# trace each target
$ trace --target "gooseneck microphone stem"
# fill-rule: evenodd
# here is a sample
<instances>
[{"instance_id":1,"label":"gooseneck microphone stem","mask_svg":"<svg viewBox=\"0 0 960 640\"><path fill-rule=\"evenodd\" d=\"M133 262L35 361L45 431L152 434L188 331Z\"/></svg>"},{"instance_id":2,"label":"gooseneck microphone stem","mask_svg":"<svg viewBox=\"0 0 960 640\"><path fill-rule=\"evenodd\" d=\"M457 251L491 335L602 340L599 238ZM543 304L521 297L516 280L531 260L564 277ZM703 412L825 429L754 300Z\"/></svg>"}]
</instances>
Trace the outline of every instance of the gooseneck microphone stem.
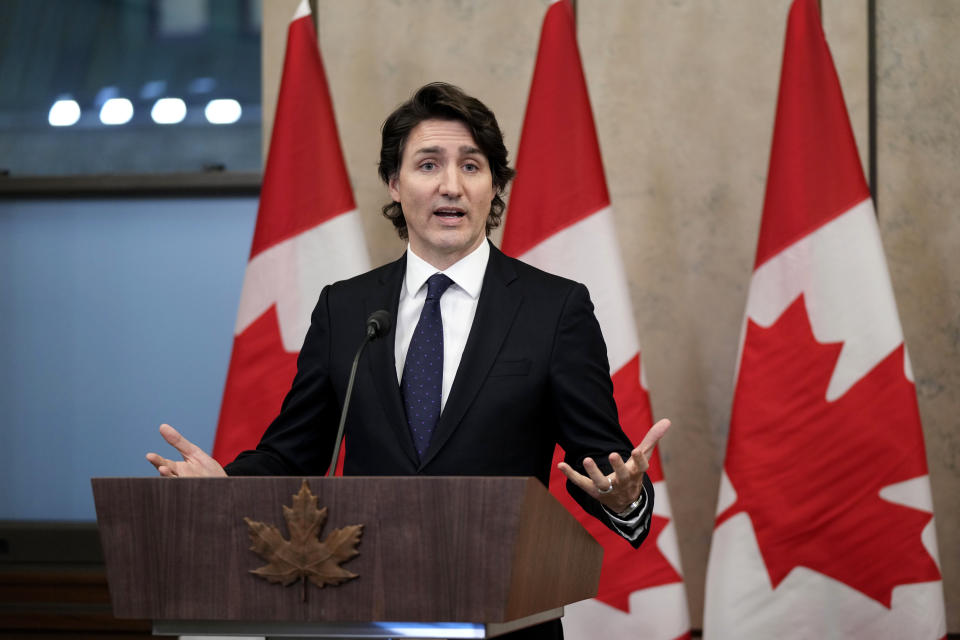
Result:
<instances>
[{"instance_id":1,"label":"gooseneck microphone stem","mask_svg":"<svg viewBox=\"0 0 960 640\"><path fill-rule=\"evenodd\" d=\"M335 445L327 476L330 477L334 474L342 442L347 414L354 384L355 376L360 357L365 347L370 341L374 331L369 327L367 333L358 350L353 361L348 383L347 390L337 432Z\"/></svg>"},{"instance_id":2,"label":"gooseneck microphone stem","mask_svg":"<svg viewBox=\"0 0 960 640\"><path fill-rule=\"evenodd\" d=\"M359 347L353 360L335 442L335 445L326 477L332 477L335 472L344 433L346 419L354 385L356 372L361 355L367 344L371 341L388 333L390 329L390 315L385 311L381 310L375 312L368 318L365 336Z\"/></svg>"}]
</instances>

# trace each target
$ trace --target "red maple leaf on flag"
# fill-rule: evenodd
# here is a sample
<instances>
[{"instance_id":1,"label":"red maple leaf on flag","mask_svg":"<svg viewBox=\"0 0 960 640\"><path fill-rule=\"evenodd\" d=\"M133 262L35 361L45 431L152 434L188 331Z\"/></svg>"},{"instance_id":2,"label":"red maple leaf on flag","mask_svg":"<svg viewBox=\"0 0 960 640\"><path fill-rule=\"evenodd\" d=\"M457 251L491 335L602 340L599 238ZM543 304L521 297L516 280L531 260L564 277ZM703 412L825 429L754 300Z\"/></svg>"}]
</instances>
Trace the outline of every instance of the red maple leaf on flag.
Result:
<instances>
[{"instance_id":1,"label":"red maple leaf on flag","mask_svg":"<svg viewBox=\"0 0 960 640\"><path fill-rule=\"evenodd\" d=\"M902 344L835 401L826 401L826 392L843 344L816 342L811 327L802 295L767 329L749 321L734 402L726 471L738 497L718 518L717 524L742 511L749 515L774 589L796 567L803 566L844 583L889 608L895 585L941 580L939 570L920 539L933 514L884 500L879 494L883 488L927 474L914 386L904 375L904 349Z\"/></svg>"},{"instance_id":2,"label":"red maple leaf on flag","mask_svg":"<svg viewBox=\"0 0 960 640\"><path fill-rule=\"evenodd\" d=\"M550 485L554 496L568 509L597 541L604 546L605 551L598 592L596 599L629 613L629 595L635 591L666 584L682 582L682 577L662 553L656 541L671 519L656 514L652 515L649 534L639 549L634 549L614 532L579 508L564 488L567 477L556 468L564 456L562 448L557 447L555 451ZM636 446L653 424L646 392L640 385L640 356L638 354L612 375L620 423L624 431ZM655 449L647 474L652 482L659 482L664 478L658 453Z\"/></svg>"},{"instance_id":3,"label":"red maple leaf on flag","mask_svg":"<svg viewBox=\"0 0 960 640\"><path fill-rule=\"evenodd\" d=\"M284 397L296 373L297 352L287 352L283 347L277 315L276 306L272 306L236 337L221 410L219 436L222 440L216 457L222 465L233 460L239 452L250 447L250 442L256 443L260 435L277 415ZM248 425L256 431L251 433L240 428L224 429L223 425Z\"/></svg>"}]
</instances>

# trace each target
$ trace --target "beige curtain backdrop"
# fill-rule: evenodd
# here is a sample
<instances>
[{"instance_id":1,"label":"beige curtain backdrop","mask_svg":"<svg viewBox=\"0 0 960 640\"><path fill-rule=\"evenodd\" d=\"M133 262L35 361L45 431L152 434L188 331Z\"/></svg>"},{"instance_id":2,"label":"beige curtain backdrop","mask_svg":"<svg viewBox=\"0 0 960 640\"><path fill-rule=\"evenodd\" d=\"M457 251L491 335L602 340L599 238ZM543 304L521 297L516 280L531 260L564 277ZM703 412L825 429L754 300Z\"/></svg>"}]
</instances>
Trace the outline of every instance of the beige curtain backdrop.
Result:
<instances>
[{"instance_id":1,"label":"beige curtain backdrop","mask_svg":"<svg viewBox=\"0 0 960 640\"><path fill-rule=\"evenodd\" d=\"M674 425L661 450L677 527L693 626L702 625L704 580L730 412L737 347L760 219L789 0L578 0L578 35L624 256L655 416L672 418ZM960 39L960 2L877 0L879 220L913 368L924 423L950 632L960 632L960 228L954 221L960 204ZM375 175L380 125L388 112L425 81L449 80L485 101L497 114L514 158L529 88L546 0L352 0L317 0L319 38L350 176L375 264L396 258L404 247L378 211L389 196ZM867 0L823 0L824 26L837 65L865 168L868 149ZM273 115L287 23L299 0L272 0L264 3L263 98L266 142Z\"/></svg>"}]
</instances>

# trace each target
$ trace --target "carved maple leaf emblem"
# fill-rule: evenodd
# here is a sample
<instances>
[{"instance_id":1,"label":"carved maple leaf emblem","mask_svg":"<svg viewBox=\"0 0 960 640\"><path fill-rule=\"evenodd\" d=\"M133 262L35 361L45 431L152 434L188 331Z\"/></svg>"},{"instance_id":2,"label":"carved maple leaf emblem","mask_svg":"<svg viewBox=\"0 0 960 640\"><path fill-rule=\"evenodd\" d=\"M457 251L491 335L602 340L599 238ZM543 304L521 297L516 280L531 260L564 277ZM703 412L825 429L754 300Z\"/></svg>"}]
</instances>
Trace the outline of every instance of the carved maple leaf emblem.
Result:
<instances>
[{"instance_id":1,"label":"carved maple leaf emblem","mask_svg":"<svg viewBox=\"0 0 960 640\"><path fill-rule=\"evenodd\" d=\"M941 580L939 570L920 539L933 514L887 501L879 494L883 488L927 474L927 470L914 386L904 375L904 350L902 344L837 400L826 401L827 387L843 344L816 342L801 295L768 330L749 322L734 404L726 469L737 494L737 501L717 517L717 525L739 512L748 513L774 589L798 565L834 578L889 608L896 585Z\"/></svg>"},{"instance_id":2,"label":"carved maple leaf emblem","mask_svg":"<svg viewBox=\"0 0 960 640\"><path fill-rule=\"evenodd\" d=\"M327 518L327 508L318 509L318 497L312 493L305 479L298 493L292 497L292 507L282 506L290 537L287 541L275 526L244 517L252 543L251 549L269 563L250 572L272 583L280 583L287 586L303 579L303 593L302 600L306 600L307 580L321 588L327 585L336 585L359 576L339 566L360 553L357 549L364 525L352 525L333 530L323 542L318 538Z\"/></svg>"}]
</instances>

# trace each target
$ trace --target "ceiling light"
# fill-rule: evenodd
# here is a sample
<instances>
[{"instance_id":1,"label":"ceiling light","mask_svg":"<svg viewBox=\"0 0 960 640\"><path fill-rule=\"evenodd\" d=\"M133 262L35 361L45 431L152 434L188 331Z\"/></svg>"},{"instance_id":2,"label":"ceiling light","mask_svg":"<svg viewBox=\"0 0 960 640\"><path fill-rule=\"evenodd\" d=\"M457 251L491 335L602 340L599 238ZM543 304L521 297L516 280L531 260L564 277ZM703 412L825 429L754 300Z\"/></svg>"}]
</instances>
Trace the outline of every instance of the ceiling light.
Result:
<instances>
[{"instance_id":1,"label":"ceiling light","mask_svg":"<svg viewBox=\"0 0 960 640\"><path fill-rule=\"evenodd\" d=\"M157 100L151 110L151 117L156 124L176 124L182 122L186 115L186 106L183 100L179 98L170 98L168 97Z\"/></svg>"},{"instance_id":2,"label":"ceiling light","mask_svg":"<svg viewBox=\"0 0 960 640\"><path fill-rule=\"evenodd\" d=\"M51 126L60 127L64 127L73 125L79 120L81 113L80 107L76 101L71 99L58 99L51 107L48 114L48 121Z\"/></svg>"},{"instance_id":3,"label":"ceiling light","mask_svg":"<svg viewBox=\"0 0 960 640\"><path fill-rule=\"evenodd\" d=\"M105 102L101 108L99 116L102 123L106 125L121 125L129 122L133 115L133 106L129 99L123 98L110 98Z\"/></svg>"},{"instance_id":4,"label":"ceiling light","mask_svg":"<svg viewBox=\"0 0 960 640\"><path fill-rule=\"evenodd\" d=\"M207 120L212 124L231 124L237 121L241 117L242 109L238 101L231 99L216 99L210 101L205 108L204 113Z\"/></svg>"}]
</instances>

